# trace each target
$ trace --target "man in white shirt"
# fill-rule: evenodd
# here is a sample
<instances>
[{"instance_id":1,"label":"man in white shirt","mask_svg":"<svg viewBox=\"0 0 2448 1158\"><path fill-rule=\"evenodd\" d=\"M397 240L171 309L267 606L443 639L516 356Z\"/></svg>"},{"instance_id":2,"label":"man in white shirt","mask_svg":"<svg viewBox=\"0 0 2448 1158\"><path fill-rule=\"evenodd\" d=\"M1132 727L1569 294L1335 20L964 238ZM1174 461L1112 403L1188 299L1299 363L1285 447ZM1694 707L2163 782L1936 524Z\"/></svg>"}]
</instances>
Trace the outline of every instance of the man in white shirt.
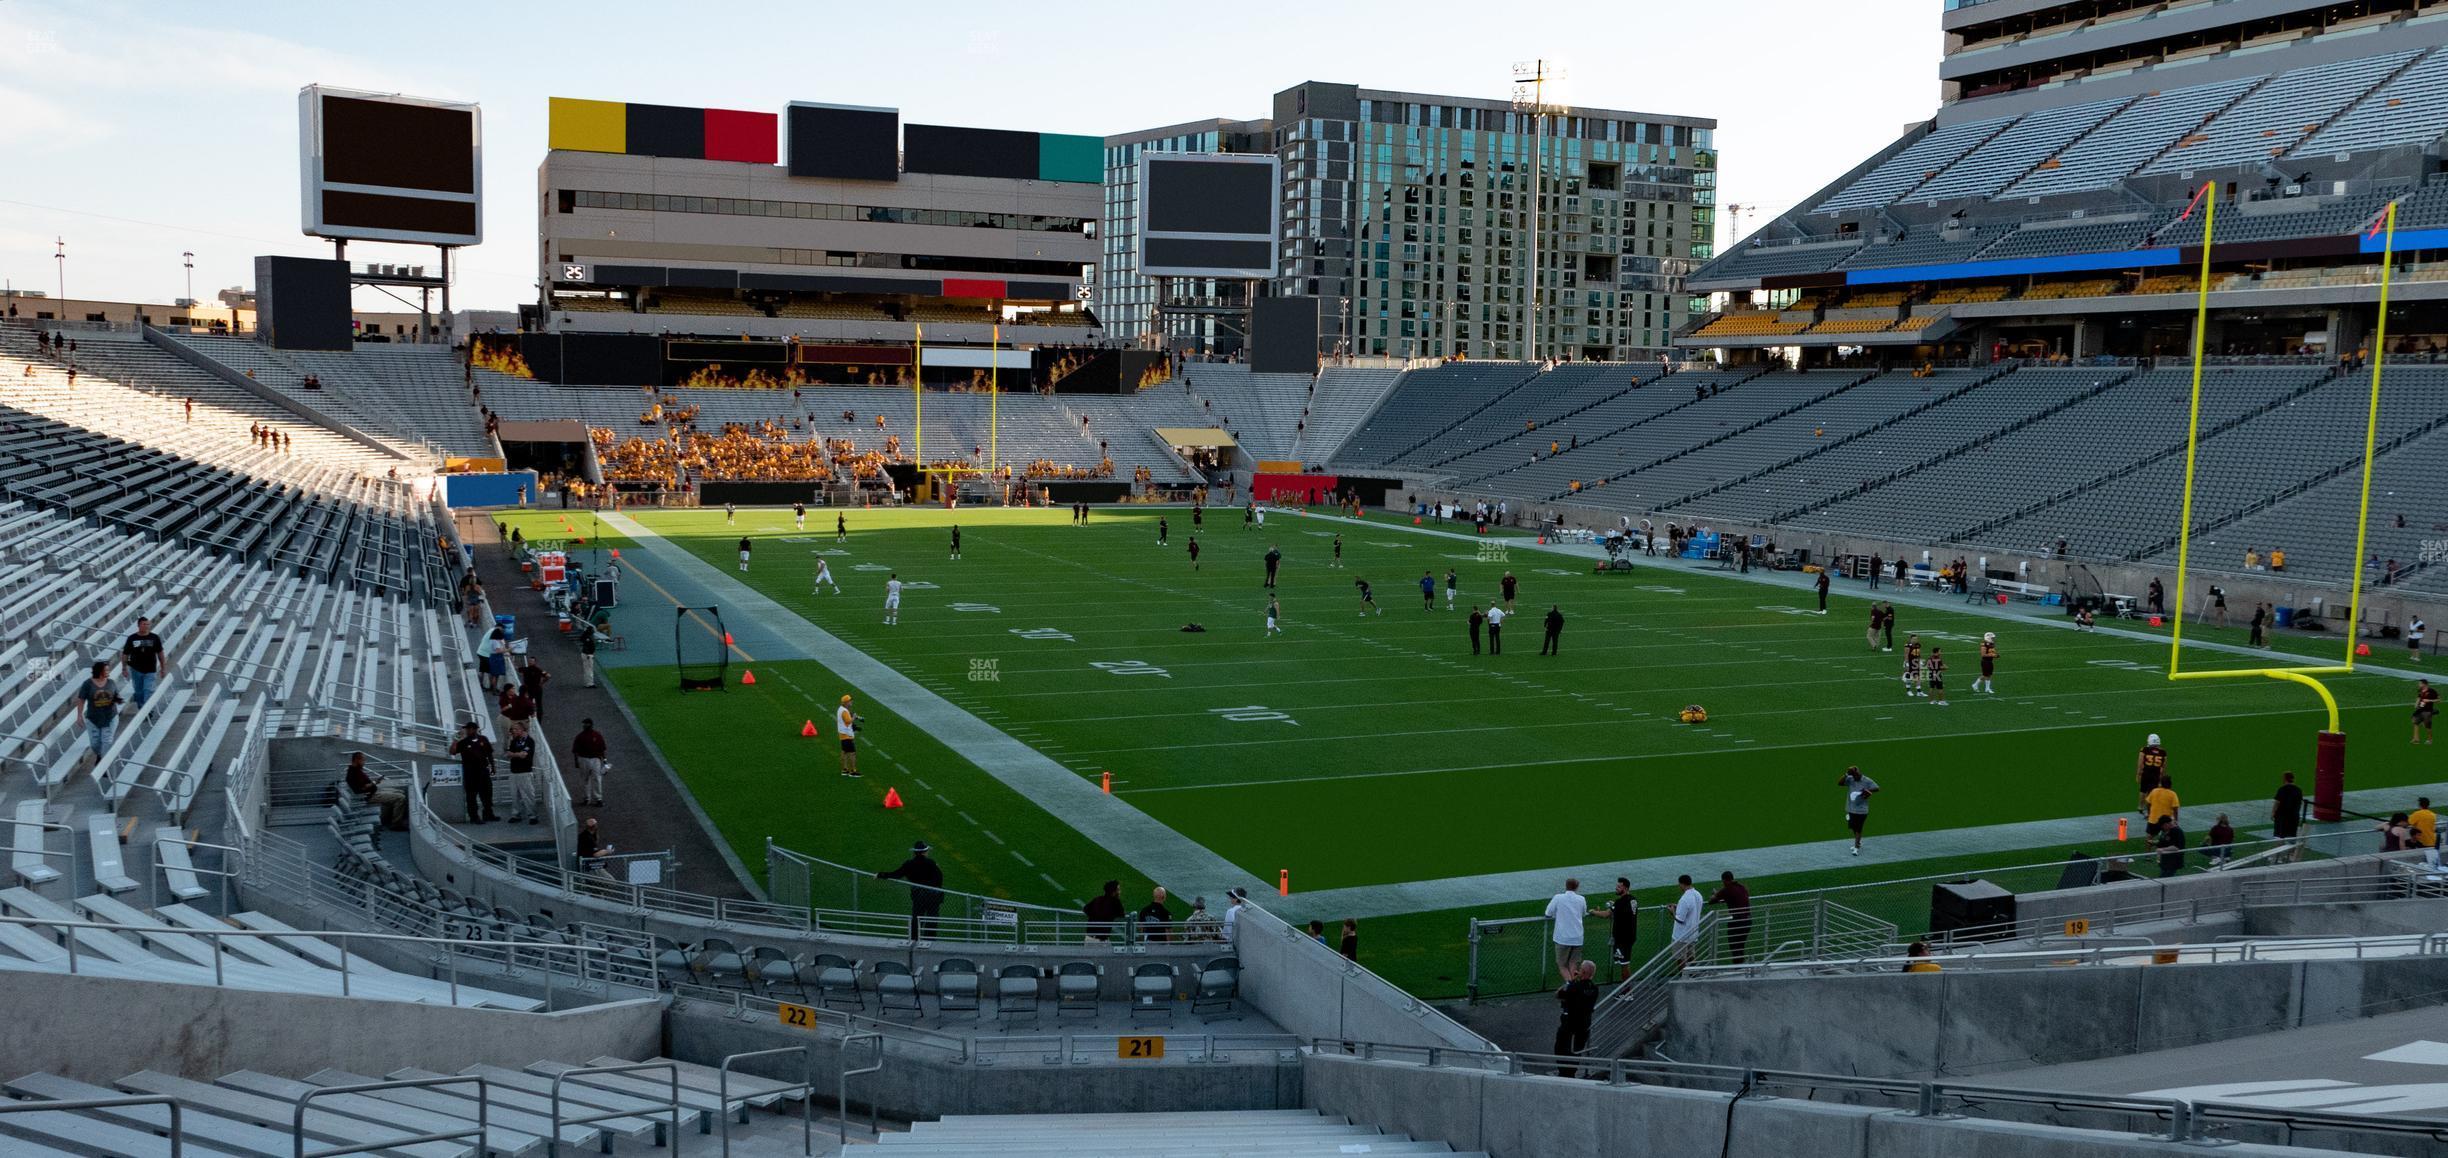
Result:
<instances>
[{"instance_id":1,"label":"man in white shirt","mask_svg":"<svg viewBox=\"0 0 2448 1158\"><path fill-rule=\"evenodd\" d=\"M1703 910L1703 899L1693 884L1692 878L1687 874L1678 877L1680 892L1674 906L1672 917L1671 948L1682 963L1689 964L1694 952Z\"/></svg>"},{"instance_id":2,"label":"man in white shirt","mask_svg":"<svg viewBox=\"0 0 2448 1158\"><path fill-rule=\"evenodd\" d=\"M1221 920L1222 938L1227 944L1237 944L1237 924L1240 914L1247 902L1245 888L1233 887L1227 894L1229 904Z\"/></svg>"},{"instance_id":3,"label":"man in white shirt","mask_svg":"<svg viewBox=\"0 0 2448 1158\"><path fill-rule=\"evenodd\" d=\"M886 586L885 613L883 622L887 625L897 625L898 613L901 598L902 584L897 577L897 573L890 573Z\"/></svg>"},{"instance_id":4,"label":"man in white shirt","mask_svg":"<svg viewBox=\"0 0 2448 1158\"><path fill-rule=\"evenodd\" d=\"M1544 914L1551 923L1553 945L1560 976L1569 979L1577 975L1576 971L1582 959L1585 936L1584 924L1588 913L1587 901L1578 891L1578 879L1567 879L1563 890L1552 897Z\"/></svg>"},{"instance_id":5,"label":"man in white shirt","mask_svg":"<svg viewBox=\"0 0 2448 1158\"><path fill-rule=\"evenodd\" d=\"M1501 625L1509 615L1501 605L1492 605L1487 612L1486 619L1490 655L1501 655Z\"/></svg>"},{"instance_id":6,"label":"man in white shirt","mask_svg":"<svg viewBox=\"0 0 2448 1158\"><path fill-rule=\"evenodd\" d=\"M864 720L853 711L853 698L845 693L840 699L836 715L836 732L840 748L841 776L857 779L860 775L857 766L855 740L859 724Z\"/></svg>"}]
</instances>

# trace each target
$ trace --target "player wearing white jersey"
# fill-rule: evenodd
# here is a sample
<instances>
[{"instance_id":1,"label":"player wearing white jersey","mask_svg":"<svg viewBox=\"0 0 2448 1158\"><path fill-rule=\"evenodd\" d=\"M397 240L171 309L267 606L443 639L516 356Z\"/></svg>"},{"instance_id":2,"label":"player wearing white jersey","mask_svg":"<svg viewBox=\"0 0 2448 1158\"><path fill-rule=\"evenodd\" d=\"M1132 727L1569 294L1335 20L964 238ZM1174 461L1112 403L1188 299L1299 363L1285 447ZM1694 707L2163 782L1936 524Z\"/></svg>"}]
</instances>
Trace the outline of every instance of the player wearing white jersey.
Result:
<instances>
[{"instance_id":1,"label":"player wearing white jersey","mask_svg":"<svg viewBox=\"0 0 2448 1158\"><path fill-rule=\"evenodd\" d=\"M897 579L897 573L891 573L886 584L885 613L883 622L888 625L897 625L903 584Z\"/></svg>"}]
</instances>

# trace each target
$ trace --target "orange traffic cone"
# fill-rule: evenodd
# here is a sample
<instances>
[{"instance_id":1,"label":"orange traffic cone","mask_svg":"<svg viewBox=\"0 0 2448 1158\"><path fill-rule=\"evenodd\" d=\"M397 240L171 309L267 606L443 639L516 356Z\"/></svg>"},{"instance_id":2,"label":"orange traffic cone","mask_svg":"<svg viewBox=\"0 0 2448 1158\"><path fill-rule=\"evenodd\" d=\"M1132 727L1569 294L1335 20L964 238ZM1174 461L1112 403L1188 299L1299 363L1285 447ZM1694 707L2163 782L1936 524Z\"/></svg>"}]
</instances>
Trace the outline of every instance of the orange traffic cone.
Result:
<instances>
[{"instance_id":1,"label":"orange traffic cone","mask_svg":"<svg viewBox=\"0 0 2448 1158\"><path fill-rule=\"evenodd\" d=\"M905 808L904 802L895 788L889 788L883 800L883 807L888 810Z\"/></svg>"},{"instance_id":2,"label":"orange traffic cone","mask_svg":"<svg viewBox=\"0 0 2448 1158\"><path fill-rule=\"evenodd\" d=\"M2367 643L2356 646L2355 654L2359 657L2369 657L2372 653L2369 645Z\"/></svg>"},{"instance_id":3,"label":"orange traffic cone","mask_svg":"<svg viewBox=\"0 0 2448 1158\"><path fill-rule=\"evenodd\" d=\"M1423 523L1419 516L1415 516L1414 521L1414 526L1419 526Z\"/></svg>"},{"instance_id":4,"label":"orange traffic cone","mask_svg":"<svg viewBox=\"0 0 2448 1158\"><path fill-rule=\"evenodd\" d=\"M2148 621L2148 625L2154 627L2164 626L2163 618L2159 616L2151 616Z\"/></svg>"},{"instance_id":5,"label":"orange traffic cone","mask_svg":"<svg viewBox=\"0 0 2448 1158\"><path fill-rule=\"evenodd\" d=\"M756 681L752 670L744 669L741 681L742 685L754 685Z\"/></svg>"},{"instance_id":6,"label":"orange traffic cone","mask_svg":"<svg viewBox=\"0 0 2448 1158\"><path fill-rule=\"evenodd\" d=\"M817 728L813 723L812 718L803 723L803 728L800 734L803 737L815 737L819 735Z\"/></svg>"},{"instance_id":7,"label":"orange traffic cone","mask_svg":"<svg viewBox=\"0 0 2448 1158\"><path fill-rule=\"evenodd\" d=\"M723 635L723 641L726 646L731 646L734 641L731 633L726 631Z\"/></svg>"},{"instance_id":8,"label":"orange traffic cone","mask_svg":"<svg viewBox=\"0 0 2448 1158\"><path fill-rule=\"evenodd\" d=\"M612 548L611 553L612 557L616 559L620 557L620 552L618 548Z\"/></svg>"}]
</instances>

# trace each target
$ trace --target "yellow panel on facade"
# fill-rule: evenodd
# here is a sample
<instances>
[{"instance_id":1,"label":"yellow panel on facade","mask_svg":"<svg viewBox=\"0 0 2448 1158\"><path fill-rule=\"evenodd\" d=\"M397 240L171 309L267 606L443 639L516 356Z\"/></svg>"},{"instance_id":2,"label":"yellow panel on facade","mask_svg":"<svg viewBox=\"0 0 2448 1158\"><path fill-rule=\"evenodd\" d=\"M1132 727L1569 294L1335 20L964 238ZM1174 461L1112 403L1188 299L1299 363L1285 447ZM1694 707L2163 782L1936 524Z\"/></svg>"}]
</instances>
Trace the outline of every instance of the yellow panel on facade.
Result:
<instances>
[{"instance_id":1,"label":"yellow panel on facade","mask_svg":"<svg viewBox=\"0 0 2448 1158\"><path fill-rule=\"evenodd\" d=\"M552 149L617 153L626 152L626 103L553 97L549 101L548 147Z\"/></svg>"}]
</instances>

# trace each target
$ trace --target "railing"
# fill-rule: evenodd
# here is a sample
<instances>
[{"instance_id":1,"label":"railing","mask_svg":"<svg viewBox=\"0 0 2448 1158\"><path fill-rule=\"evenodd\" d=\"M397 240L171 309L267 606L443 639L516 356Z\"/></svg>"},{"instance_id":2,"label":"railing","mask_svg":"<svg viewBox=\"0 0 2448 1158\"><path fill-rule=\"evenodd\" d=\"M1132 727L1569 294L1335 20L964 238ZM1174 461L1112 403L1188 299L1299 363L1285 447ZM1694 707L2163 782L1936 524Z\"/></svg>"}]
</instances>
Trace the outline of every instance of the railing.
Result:
<instances>
[{"instance_id":1,"label":"railing","mask_svg":"<svg viewBox=\"0 0 2448 1158\"><path fill-rule=\"evenodd\" d=\"M441 959L428 958L429 966L457 969L462 961L486 964L496 976L529 971L543 975L548 1000L559 985L610 992L615 986L648 994L660 991L660 976L651 939L630 930L583 924L575 926L593 945L486 938L494 921L480 914L448 912L365 879L352 877L319 863L298 843L268 832L261 834L242 856L241 885L326 913L347 912L375 925L412 932L398 934L403 940L438 943L446 950Z\"/></svg>"},{"instance_id":2,"label":"railing","mask_svg":"<svg viewBox=\"0 0 2448 1158\"><path fill-rule=\"evenodd\" d=\"M729 1093L731 1072L735 1063L759 1058L796 1054L801 1060L801 1080L785 1090L796 1090L802 1109L803 1155L812 1155L812 1104L814 1095L812 1054L807 1046L792 1046L727 1055L720 1064L718 1075L718 1116L721 1120L721 1155L730 1158L730 1111L735 1100L740 1102L744 1121L747 1096L736 1099ZM846 1106L842 1111L846 1130Z\"/></svg>"},{"instance_id":3,"label":"railing","mask_svg":"<svg viewBox=\"0 0 2448 1158\"><path fill-rule=\"evenodd\" d=\"M2129 1129L2136 1118L2165 1126L2153 1139L2176 1143L2218 1144L2200 1132L2201 1123L2214 1120L2266 1124L2287 1132L2318 1131L2424 1137L2448 1140L2448 1128L2437 1121L2375 1115L2310 1112L2225 1103L2004 1087L1938 1080L1889 1079L1651 1060L1469 1050L1319 1038L1306 1042L1310 1052L1431 1068L1475 1069L1513 1077L1541 1073L1578 1074L1610 1086L1661 1086L1729 1093L1736 1101L1777 1091L1806 1100L1885 1101L1902 1105L1901 1114L1918 1117L1971 1116L1994 1106L2032 1107L2072 1115L2090 1115L2098 1128Z\"/></svg>"},{"instance_id":4,"label":"railing","mask_svg":"<svg viewBox=\"0 0 2448 1158\"><path fill-rule=\"evenodd\" d=\"M876 881L874 872L781 848L769 839L766 846L769 888L775 907L808 914L807 929L909 939L912 924L908 904L913 887L901 881ZM1113 945L1134 946L1181 937L1190 927L1186 920L1162 929L1143 929L1131 915L1113 922L1090 921L1077 911L946 889L936 889L951 914L927 918L924 940L999 944L1080 944L1092 935L1107 938ZM879 892L891 907L887 912L865 907L876 903Z\"/></svg>"},{"instance_id":5,"label":"railing","mask_svg":"<svg viewBox=\"0 0 2448 1158\"><path fill-rule=\"evenodd\" d=\"M1747 977L1900 972L1913 965L1930 964L1951 972L2148 964L2216 964L2267 961L2401 958L2448 955L2448 933L2347 937L2260 938L2166 945L2151 943L2104 944L2093 938L2044 939L2040 949L1993 951L1977 946L1954 952L1915 957L1885 952L1851 958L1688 966L1681 972L1683 981Z\"/></svg>"},{"instance_id":6,"label":"railing","mask_svg":"<svg viewBox=\"0 0 2448 1158\"><path fill-rule=\"evenodd\" d=\"M557 1158L559 1151L559 1133L563 1125L580 1125L640 1115L635 1107L598 1111L577 1117L564 1115L562 1089L565 1082L578 1077L662 1071L668 1075L671 1093L668 1102L645 1109L659 1111L668 1110L670 1117L668 1139L672 1152L677 1154L680 1148L682 1106L679 1092L680 1082L677 1064L670 1062L649 1062L573 1068L554 1073L550 1088L551 1133L547 1140L547 1158Z\"/></svg>"},{"instance_id":7,"label":"railing","mask_svg":"<svg viewBox=\"0 0 2448 1158\"><path fill-rule=\"evenodd\" d=\"M231 912L229 901L229 883L241 874L233 868L207 869L195 863L194 852L199 849L209 849L223 853L225 867L243 854L243 849L234 846L211 843L189 838L162 836L150 847L151 868L148 879L148 908L159 910L159 887L166 874L160 849L166 844L178 845L189 850L189 864L183 871L216 879L220 912Z\"/></svg>"},{"instance_id":8,"label":"railing","mask_svg":"<svg viewBox=\"0 0 2448 1158\"><path fill-rule=\"evenodd\" d=\"M849 1113L847 1094L849 1078L879 1072L884 1068L885 1060L884 1042L880 1033L852 1033L841 1040L838 1058L841 1067L837 1072L837 1108L839 1128L839 1145L846 1147ZM873 1042L873 1061L865 1066L853 1068L849 1066L850 1046L859 1041ZM876 1131L876 1110L874 1102L871 1098L868 1128L872 1137Z\"/></svg>"},{"instance_id":9,"label":"railing","mask_svg":"<svg viewBox=\"0 0 2448 1158\"><path fill-rule=\"evenodd\" d=\"M264 931L237 929L199 929L180 926L142 925L48 917L0 916L0 923L59 931L67 956L67 973L79 974L80 955L78 930L130 934L145 940L183 937L210 940L216 949L212 966L214 987L227 987L225 940L240 938L271 940L305 938L334 942L339 951L340 996L353 996L350 945L369 942L424 946L441 953L450 995L453 1005L459 1000L458 962L467 945L450 937L321 930ZM614 951L600 947L544 942L503 942L480 943L490 951L539 956L603 957ZM161 959L164 966L186 964L169 958ZM546 1002L549 1007L551 991L548 971Z\"/></svg>"},{"instance_id":10,"label":"railing","mask_svg":"<svg viewBox=\"0 0 2448 1158\"><path fill-rule=\"evenodd\" d=\"M168 1158L184 1158L183 1107L175 1098L163 1095L131 1095L127 1096L69 1100L14 1100L0 1101L0 1114L39 1112L69 1112L100 1109L116 1109L150 1105L165 1105L168 1111L167 1134Z\"/></svg>"},{"instance_id":11,"label":"railing","mask_svg":"<svg viewBox=\"0 0 2448 1158\"><path fill-rule=\"evenodd\" d=\"M959 1065L1034 1064L1069 1066L1116 1059L1119 1040L1137 1033L1015 1034L959 1034L828 1008L812 1008L818 1033L879 1035L899 1049L932 1053L947 1063ZM1209 1034L1167 1034L1167 1059L1200 1064L1223 1064L1250 1053L1270 1054L1278 1062L1295 1060L1303 1039L1284 1033ZM673 986L674 1002L700 1002L729 1008L728 1016L746 1023L779 1021L781 1000L746 990L683 984Z\"/></svg>"},{"instance_id":12,"label":"railing","mask_svg":"<svg viewBox=\"0 0 2448 1158\"><path fill-rule=\"evenodd\" d=\"M268 747L260 721L251 720L244 728L236 751L224 768L224 798L230 822L235 826L240 844L248 842L268 822Z\"/></svg>"},{"instance_id":13,"label":"railing","mask_svg":"<svg viewBox=\"0 0 2448 1158\"><path fill-rule=\"evenodd\" d=\"M394 1080L312 1088L296 1096L292 1120L293 1158L324 1158L440 1142L467 1141L479 1155L486 1151L489 1131L489 1104L486 1079L476 1076L444 1076L431 1078ZM426 1088L468 1084L475 1086L476 1118L473 1126L463 1129L447 1129L400 1136L368 1143L309 1150L305 1119L310 1103L317 1098L412 1088Z\"/></svg>"}]
</instances>

